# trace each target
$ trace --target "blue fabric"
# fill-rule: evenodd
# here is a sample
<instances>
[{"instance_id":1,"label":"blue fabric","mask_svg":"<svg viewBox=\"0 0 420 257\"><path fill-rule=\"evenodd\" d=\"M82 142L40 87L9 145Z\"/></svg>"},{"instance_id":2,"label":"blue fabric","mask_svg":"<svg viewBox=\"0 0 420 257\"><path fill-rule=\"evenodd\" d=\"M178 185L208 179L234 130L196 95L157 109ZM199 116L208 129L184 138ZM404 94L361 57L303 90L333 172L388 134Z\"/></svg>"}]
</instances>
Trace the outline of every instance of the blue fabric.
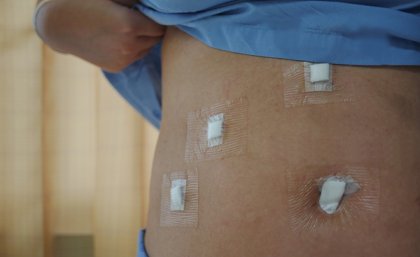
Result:
<instances>
[{"instance_id":1,"label":"blue fabric","mask_svg":"<svg viewBox=\"0 0 420 257\"><path fill-rule=\"evenodd\" d=\"M211 47L226 51L251 55L305 61L352 65L420 65L420 0L343 0L339 1L323 0L319 1L285 0L256 0L252 1L238 0L208 0L204 1L190 0L144 0L135 7L156 22L164 25L175 26ZM135 63L120 73L114 74L107 74L107 78L130 103L157 127L159 127L160 110L156 105L160 100L160 56L155 50L145 58Z\"/></svg>"},{"instance_id":2,"label":"blue fabric","mask_svg":"<svg viewBox=\"0 0 420 257\"><path fill-rule=\"evenodd\" d=\"M138 241L138 248L137 257L148 257L148 255L145 246L145 236L146 230L141 230L139 234Z\"/></svg>"},{"instance_id":3,"label":"blue fabric","mask_svg":"<svg viewBox=\"0 0 420 257\"><path fill-rule=\"evenodd\" d=\"M161 114L161 69L160 56L161 44L157 44L150 52L148 55L132 64L122 71L118 73L112 73L103 71L105 76L116 90L140 113L152 124L157 128L160 128Z\"/></svg>"},{"instance_id":4,"label":"blue fabric","mask_svg":"<svg viewBox=\"0 0 420 257\"><path fill-rule=\"evenodd\" d=\"M399 3L391 5L391 1L349 1L281 1L277 0L265 1L235 1L209 0L205 1L169 0L145 0L137 6L139 10L158 23L177 27L211 47L231 52L260 56L306 61L356 65L420 65L420 16L415 14L420 10L420 1L392 1ZM385 8L366 4L366 2L380 5L385 4L393 8ZM406 13L407 9L415 13Z\"/></svg>"}]
</instances>

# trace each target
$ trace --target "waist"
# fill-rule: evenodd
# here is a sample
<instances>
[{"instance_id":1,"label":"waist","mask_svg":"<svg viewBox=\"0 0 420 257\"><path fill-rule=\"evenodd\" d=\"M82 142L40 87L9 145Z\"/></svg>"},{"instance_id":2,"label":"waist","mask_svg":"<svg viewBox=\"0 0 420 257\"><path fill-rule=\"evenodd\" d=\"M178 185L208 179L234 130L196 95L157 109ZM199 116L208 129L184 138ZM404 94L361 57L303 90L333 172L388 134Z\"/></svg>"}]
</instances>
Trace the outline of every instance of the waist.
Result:
<instances>
[{"instance_id":1,"label":"waist","mask_svg":"<svg viewBox=\"0 0 420 257\"><path fill-rule=\"evenodd\" d=\"M146 238L147 250L151 256L350 256L414 256L420 249L414 244L420 240L419 206L416 200L420 193L415 181L420 179L419 164L414 157L420 153L419 110L419 68L371 68L335 66L331 72L337 92L322 93L318 92L302 93L294 87L305 84L304 64L300 62L240 55L210 49L177 29L169 29L163 45L163 118L152 176L148 234ZM319 208L319 180L333 175L351 176L361 187L360 191L342 202L341 211L329 216ZM216 151L202 151L200 140L207 142L209 117L216 116L222 112L226 122L224 144L230 146ZM172 215L166 201L170 196L170 183L172 178L191 179L193 186L187 187L186 214Z\"/></svg>"}]
</instances>

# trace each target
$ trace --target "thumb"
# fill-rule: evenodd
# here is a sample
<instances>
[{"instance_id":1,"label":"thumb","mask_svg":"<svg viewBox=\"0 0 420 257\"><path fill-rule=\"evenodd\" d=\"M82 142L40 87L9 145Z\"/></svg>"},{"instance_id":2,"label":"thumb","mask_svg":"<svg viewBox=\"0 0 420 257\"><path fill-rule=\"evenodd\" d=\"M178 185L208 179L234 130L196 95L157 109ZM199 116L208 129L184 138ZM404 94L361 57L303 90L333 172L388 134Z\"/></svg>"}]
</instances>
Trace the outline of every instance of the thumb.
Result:
<instances>
[{"instance_id":1,"label":"thumb","mask_svg":"<svg viewBox=\"0 0 420 257\"><path fill-rule=\"evenodd\" d=\"M109 0L117 4L125 6L129 8L133 7L137 2L138 4L138 1L134 0Z\"/></svg>"},{"instance_id":2,"label":"thumb","mask_svg":"<svg viewBox=\"0 0 420 257\"><path fill-rule=\"evenodd\" d=\"M140 12L136 11L133 11L132 14L133 23L136 24L136 28L137 28L135 32L137 36L142 36L159 37L163 36L166 30L166 27L159 24L155 22Z\"/></svg>"}]
</instances>

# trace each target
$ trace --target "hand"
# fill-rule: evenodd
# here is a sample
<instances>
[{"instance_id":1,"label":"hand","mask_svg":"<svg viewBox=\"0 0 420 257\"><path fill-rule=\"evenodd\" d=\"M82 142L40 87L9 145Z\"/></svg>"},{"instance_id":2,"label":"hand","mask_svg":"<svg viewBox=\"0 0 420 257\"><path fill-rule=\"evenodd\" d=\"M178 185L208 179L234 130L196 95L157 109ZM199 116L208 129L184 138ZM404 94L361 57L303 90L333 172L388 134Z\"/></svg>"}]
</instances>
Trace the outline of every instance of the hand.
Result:
<instances>
[{"instance_id":1,"label":"hand","mask_svg":"<svg viewBox=\"0 0 420 257\"><path fill-rule=\"evenodd\" d=\"M41 9L37 21L39 31L45 42L55 50L61 52L75 55L108 71L114 72L119 71L138 59L143 57L162 37L166 28L154 22L136 10L129 9L131 0L54 0Z\"/></svg>"}]
</instances>

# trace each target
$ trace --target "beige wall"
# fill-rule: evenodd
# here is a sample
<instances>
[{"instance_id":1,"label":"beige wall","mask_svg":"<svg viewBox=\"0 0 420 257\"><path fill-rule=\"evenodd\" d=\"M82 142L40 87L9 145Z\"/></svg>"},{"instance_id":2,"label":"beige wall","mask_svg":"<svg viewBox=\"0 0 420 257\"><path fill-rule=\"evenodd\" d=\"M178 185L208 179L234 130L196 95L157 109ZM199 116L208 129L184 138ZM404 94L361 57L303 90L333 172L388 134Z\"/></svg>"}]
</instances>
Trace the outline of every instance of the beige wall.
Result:
<instances>
[{"instance_id":1,"label":"beige wall","mask_svg":"<svg viewBox=\"0 0 420 257\"><path fill-rule=\"evenodd\" d=\"M157 138L157 131L145 122L110 86L103 78L98 69L73 57L57 55L43 46L32 30L31 19L34 0L1 0L0 5L0 212L0 257L50 257L54 255L54 236L92 235L95 243L95 257L135 256L138 228L145 226L150 172L154 149Z\"/></svg>"}]
</instances>

